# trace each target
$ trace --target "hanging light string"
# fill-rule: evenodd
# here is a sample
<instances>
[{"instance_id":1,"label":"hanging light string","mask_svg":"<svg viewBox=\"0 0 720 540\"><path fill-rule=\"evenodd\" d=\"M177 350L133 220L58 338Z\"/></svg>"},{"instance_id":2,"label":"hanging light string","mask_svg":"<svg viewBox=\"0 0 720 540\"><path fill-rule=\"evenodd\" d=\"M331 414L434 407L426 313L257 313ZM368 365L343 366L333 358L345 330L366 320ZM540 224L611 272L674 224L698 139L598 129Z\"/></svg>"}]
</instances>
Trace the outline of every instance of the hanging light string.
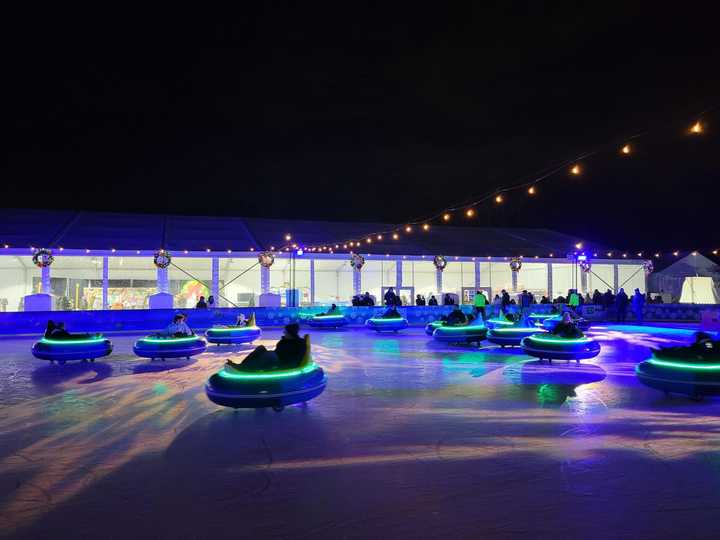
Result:
<instances>
[{"instance_id":1,"label":"hanging light string","mask_svg":"<svg viewBox=\"0 0 720 540\"><path fill-rule=\"evenodd\" d=\"M367 251L374 243L385 239L400 240L400 233L413 234L417 228L425 232L431 231L431 222L449 223L455 213L463 211L467 218L473 218L477 213L475 208L493 199L496 204L502 204L506 194L525 189L529 195L535 195L537 191L536 186L564 170L575 177L582 174L582 163L586 160L606 151L610 148L619 148L620 153L627 155L632 153L632 147L629 143L648 134L651 130L645 130L621 138L592 150L586 151L549 168L542 169L532 175L528 175L513 184L498 188L465 202L454 204L438 212L409 220L392 228L360 235L340 241L328 242L303 247L303 251L333 253L340 250L351 252L357 250ZM718 106L712 106L693 116L698 119L686 131L692 135L702 134L705 128L702 118ZM277 251L289 251L297 248L297 244L285 243ZM718 251L713 249L712 254L717 255ZM630 252L622 252L626 258ZM286 242L290 235L285 235Z\"/></svg>"}]
</instances>

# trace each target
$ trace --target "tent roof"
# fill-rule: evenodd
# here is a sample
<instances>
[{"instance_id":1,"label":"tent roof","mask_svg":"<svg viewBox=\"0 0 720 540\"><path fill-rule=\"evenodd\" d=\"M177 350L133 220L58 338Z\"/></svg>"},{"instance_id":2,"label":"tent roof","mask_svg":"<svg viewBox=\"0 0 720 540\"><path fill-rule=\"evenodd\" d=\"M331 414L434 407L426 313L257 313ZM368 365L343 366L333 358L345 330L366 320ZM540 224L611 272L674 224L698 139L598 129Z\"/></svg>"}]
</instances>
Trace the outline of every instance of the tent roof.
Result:
<instances>
[{"instance_id":1,"label":"tent roof","mask_svg":"<svg viewBox=\"0 0 720 540\"><path fill-rule=\"evenodd\" d=\"M716 277L720 277L720 267L714 262L703 255L698 253L697 255L690 254L680 259L664 269L654 274L660 277L686 277L693 276Z\"/></svg>"},{"instance_id":2,"label":"tent roof","mask_svg":"<svg viewBox=\"0 0 720 540\"><path fill-rule=\"evenodd\" d=\"M244 251L252 247L257 250L281 245L285 234L290 233L300 245L315 245L340 241L361 240L373 233L397 230L397 225L382 223L307 221L231 217L199 216L44 210L7 209L0 212L0 242L15 247L38 247L80 249L158 249L199 251L204 249ZM574 245L583 239L546 229L436 226L428 234L416 229L411 235L403 235L403 242L386 241L364 247L363 251L397 254L441 254L464 256L496 256L564 254L574 249ZM606 247L594 244L587 248L605 251Z\"/></svg>"}]
</instances>

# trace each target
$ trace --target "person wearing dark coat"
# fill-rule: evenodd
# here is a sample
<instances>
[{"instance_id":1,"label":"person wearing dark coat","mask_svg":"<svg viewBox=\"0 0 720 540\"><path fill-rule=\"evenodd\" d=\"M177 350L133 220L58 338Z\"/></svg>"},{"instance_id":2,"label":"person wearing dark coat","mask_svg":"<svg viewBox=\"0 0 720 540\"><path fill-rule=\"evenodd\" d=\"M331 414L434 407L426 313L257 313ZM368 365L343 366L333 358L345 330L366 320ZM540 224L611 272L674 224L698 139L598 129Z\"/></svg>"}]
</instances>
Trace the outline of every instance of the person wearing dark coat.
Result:
<instances>
[{"instance_id":1,"label":"person wearing dark coat","mask_svg":"<svg viewBox=\"0 0 720 540\"><path fill-rule=\"evenodd\" d=\"M615 303L617 319L617 323L625 323L627 315L627 311L629 299L623 288L620 289L615 299Z\"/></svg>"},{"instance_id":2,"label":"person wearing dark coat","mask_svg":"<svg viewBox=\"0 0 720 540\"><path fill-rule=\"evenodd\" d=\"M390 287L387 291L384 296L385 305L388 306L395 306L397 303L397 298L393 288L394 287Z\"/></svg>"},{"instance_id":3,"label":"person wearing dark coat","mask_svg":"<svg viewBox=\"0 0 720 540\"><path fill-rule=\"evenodd\" d=\"M583 337L584 334L579 330L573 321L570 312L567 311L563 313L561 322L557 324L552 333L553 334L565 338L578 338Z\"/></svg>"},{"instance_id":4,"label":"person wearing dark coat","mask_svg":"<svg viewBox=\"0 0 720 540\"><path fill-rule=\"evenodd\" d=\"M467 324L468 322L467 316L463 313L459 306L455 306L455 308L447 317L447 325L454 326L458 326Z\"/></svg>"},{"instance_id":5,"label":"person wearing dark coat","mask_svg":"<svg viewBox=\"0 0 720 540\"><path fill-rule=\"evenodd\" d=\"M428 306L438 306L438 302L435 296L433 295L431 295L428 301Z\"/></svg>"},{"instance_id":6,"label":"person wearing dark coat","mask_svg":"<svg viewBox=\"0 0 720 540\"><path fill-rule=\"evenodd\" d=\"M270 351L262 345L259 346L246 357L240 364L227 360L226 364L235 369L242 371L265 371L277 369L290 369L297 368L302 360L306 352L306 341L299 336L299 326L296 322L285 326L283 335L277 343L274 351Z\"/></svg>"}]
</instances>

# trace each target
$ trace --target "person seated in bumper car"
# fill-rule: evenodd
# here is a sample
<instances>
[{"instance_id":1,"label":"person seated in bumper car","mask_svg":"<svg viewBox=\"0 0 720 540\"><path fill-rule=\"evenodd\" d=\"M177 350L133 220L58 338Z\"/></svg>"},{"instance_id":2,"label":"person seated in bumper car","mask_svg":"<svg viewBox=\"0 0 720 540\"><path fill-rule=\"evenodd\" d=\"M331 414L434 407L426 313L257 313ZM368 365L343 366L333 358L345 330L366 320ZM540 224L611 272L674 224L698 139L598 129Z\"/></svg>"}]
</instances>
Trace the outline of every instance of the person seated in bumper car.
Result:
<instances>
[{"instance_id":1,"label":"person seated in bumper car","mask_svg":"<svg viewBox=\"0 0 720 540\"><path fill-rule=\"evenodd\" d=\"M553 334L565 338L579 338L584 336L583 332L574 323L570 312L564 312L562 316L562 320L558 323L552 333Z\"/></svg>"},{"instance_id":2,"label":"person seated in bumper car","mask_svg":"<svg viewBox=\"0 0 720 540\"><path fill-rule=\"evenodd\" d=\"M176 314L173 319L173 322L166 327L163 332L160 333L160 336L167 337L181 337L192 336L194 333L189 327L186 322L186 316L183 314Z\"/></svg>"},{"instance_id":3,"label":"person seated in bumper car","mask_svg":"<svg viewBox=\"0 0 720 540\"><path fill-rule=\"evenodd\" d=\"M236 363L231 360L227 360L226 365L240 371L265 371L291 369L299 367L306 351L306 341L299 336L299 326L296 322L285 326L283 335L277 343L274 351L271 351L261 344L240 363Z\"/></svg>"},{"instance_id":4,"label":"person seated in bumper car","mask_svg":"<svg viewBox=\"0 0 720 540\"><path fill-rule=\"evenodd\" d=\"M452 312L448 315L446 321L446 325L451 326L458 326L467 325L469 321L466 315L462 311L459 306L456 305Z\"/></svg>"}]
</instances>

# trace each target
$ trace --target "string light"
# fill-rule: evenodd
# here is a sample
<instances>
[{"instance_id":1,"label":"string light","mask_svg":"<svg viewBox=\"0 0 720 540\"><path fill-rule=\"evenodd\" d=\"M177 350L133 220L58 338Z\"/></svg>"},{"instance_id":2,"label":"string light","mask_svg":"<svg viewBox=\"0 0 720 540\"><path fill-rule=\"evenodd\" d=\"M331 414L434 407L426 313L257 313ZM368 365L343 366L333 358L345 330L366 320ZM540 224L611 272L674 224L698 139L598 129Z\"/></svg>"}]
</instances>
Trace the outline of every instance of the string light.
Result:
<instances>
[{"instance_id":1,"label":"string light","mask_svg":"<svg viewBox=\"0 0 720 540\"><path fill-rule=\"evenodd\" d=\"M470 208L466 210L466 215L468 218L472 218L475 214L475 210L472 208Z\"/></svg>"},{"instance_id":2,"label":"string light","mask_svg":"<svg viewBox=\"0 0 720 540\"><path fill-rule=\"evenodd\" d=\"M383 237L382 234L378 234L376 238L377 238L378 241L382 241Z\"/></svg>"},{"instance_id":3,"label":"string light","mask_svg":"<svg viewBox=\"0 0 720 540\"><path fill-rule=\"evenodd\" d=\"M340 248L339 244L336 244L335 247L335 249L339 249Z\"/></svg>"},{"instance_id":4,"label":"string light","mask_svg":"<svg viewBox=\"0 0 720 540\"><path fill-rule=\"evenodd\" d=\"M536 189L535 186L530 186L527 191L529 195L534 195L536 193Z\"/></svg>"},{"instance_id":5,"label":"string light","mask_svg":"<svg viewBox=\"0 0 720 540\"><path fill-rule=\"evenodd\" d=\"M581 173L581 169L579 165L580 164L576 164L570 169L570 173L573 175L578 175Z\"/></svg>"},{"instance_id":6,"label":"string light","mask_svg":"<svg viewBox=\"0 0 720 540\"><path fill-rule=\"evenodd\" d=\"M371 238L367 238L366 241L368 244L372 243L372 239Z\"/></svg>"},{"instance_id":7,"label":"string light","mask_svg":"<svg viewBox=\"0 0 720 540\"><path fill-rule=\"evenodd\" d=\"M426 223L422 225L422 229L425 231L428 231L430 228L429 224Z\"/></svg>"},{"instance_id":8,"label":"string light","mask_svg":"<svg viewBox=\"0 0 720 540\"><path fill-rule=\"evenodd\" d=\"M673 254L673 255L677 257L679 254L679 252L678 251L674 251Z\"/></svg>"},{"instance_id":9,"label":"string light","mask_svg":"<svg viewBox=\"0 0 720 540\"><path fill-rule=\"evenodd\" d=\"M407 233L411 233L412 231L412 227L409 225L408 224L405 228L405 232Z\"/></svg>"},{"instance_id":10,"label":"string light","mask_svg":"<svg viewBox=\"0 0 720 540\"><path fill-rule=\"evenodd\" d=\"M691 134L701 134L703 131L703 127L702 123L698 120L690 129Z\"/></svg>"},{"instance_id":11,"label":"string light","mask_svg":"<svg viewBox=\"0 0 720 540\"><path fill-rule=\"evenodd\" d=\"M347 249L348 247L348 245L347 244L343 244L343 249Z\"/></svg>"},{"instance_id":12,"label":"string light","mask_svg":"<svg viewBox=\"0 0 720 540\"><path fill-rule=\"evenodd\" d=\"M503 196L500 194L498 194L495 198L495 203L500 204L503 202Z\"/></svg>"},{"instance_id":13,"label":"string light","mask_svg":"<svg viewBox=\"0 0 720 540\"><path fill-rule=\"evenodd\" d=\"M399 239L399 235L398 233L394 233L393 232L392 237L394 240L398 240Z\"/></svg>"},{"instance_id":14,"label":"string light","mask_svg":"<svg viewBox=\"0 0 720 540\"><path fill-rule=\"evenodd\" d=\"M449 213L444 213L442 217L443 221L447 222L450 221L451 217L451 214Z\"/></svg>"},{"instance_id":15,"label":"string light","mask_svg":"<svg viewBox=\"0 0 720 540\"><path fill-rule=\"evenodd\" d=\"M291 234L285 234L285 237L284 237L286 241L290 241L292 238Z\"/></svg>"},{"instance_id":16,"label":"string light","mask_svg":"<svg viewBox=\"0 0 720 540\"><path fill-rule=\"evenodd\" d=\"M631 152L631 148L629 144L625 144L621 149L621 153L625 155L629 155Z\"/></svg>"}]
</instances>

